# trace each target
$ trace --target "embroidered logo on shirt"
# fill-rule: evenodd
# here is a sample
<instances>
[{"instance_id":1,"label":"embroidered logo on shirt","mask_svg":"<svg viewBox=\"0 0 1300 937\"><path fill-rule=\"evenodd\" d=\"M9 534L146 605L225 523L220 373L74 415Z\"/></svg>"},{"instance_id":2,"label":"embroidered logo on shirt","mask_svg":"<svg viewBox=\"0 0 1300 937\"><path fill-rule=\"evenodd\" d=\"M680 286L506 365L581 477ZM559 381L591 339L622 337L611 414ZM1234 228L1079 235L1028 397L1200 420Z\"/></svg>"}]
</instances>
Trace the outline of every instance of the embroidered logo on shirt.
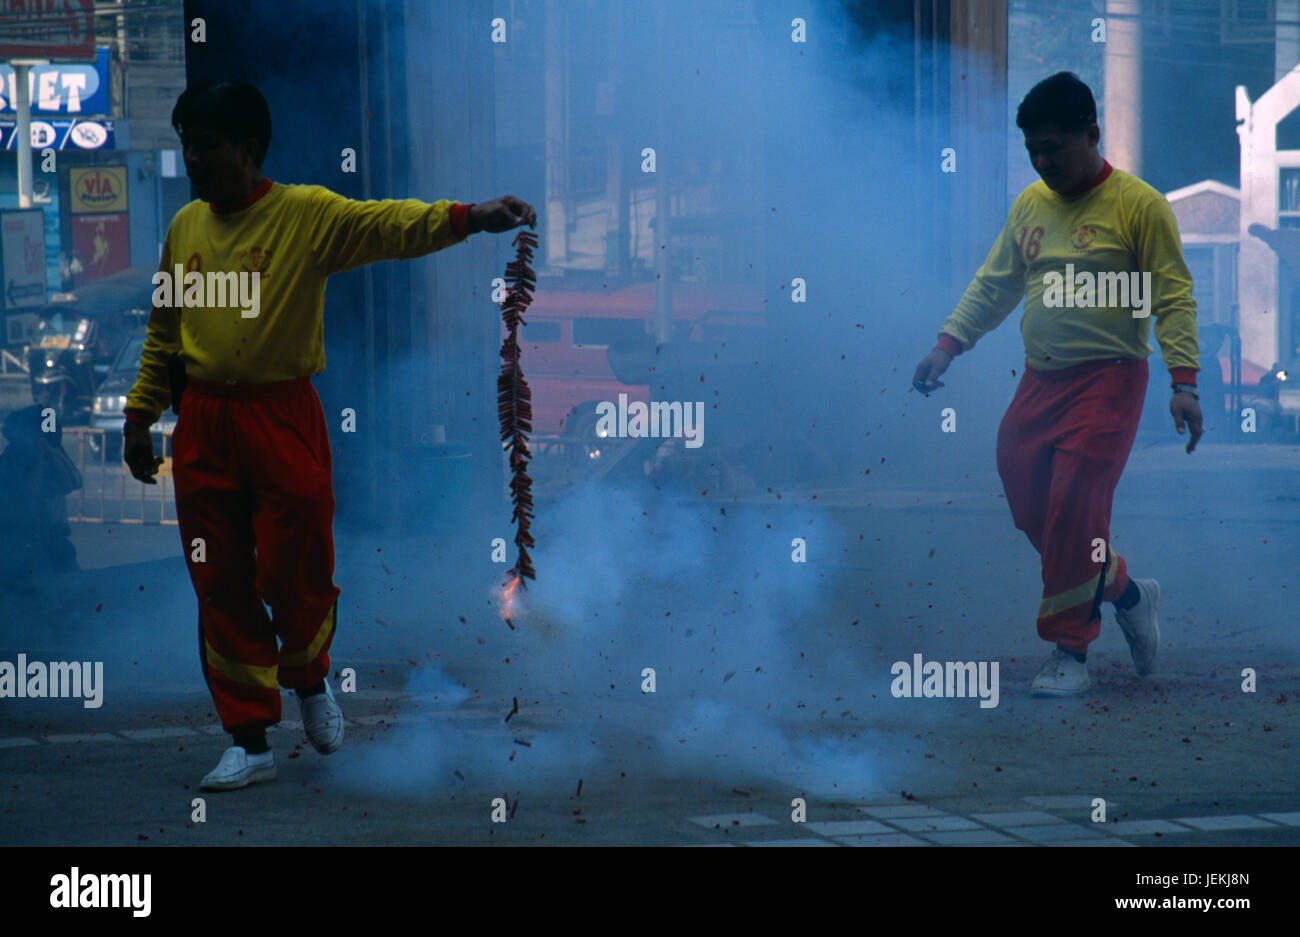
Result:
<instances>
[{"instance_id":1,"label":"embroidered logo on shirt","mask_svg":"<svg viewBox=\"0 0 1300 937\"><path fill-rule=\"evenodd\" d=\"M267 268L273 254L272 250L265 250L259 246L254 246L240 253L239 259L242 269L250 273L257 272L261 274L261 279L269 279Z\"/></svg>"},{"instance_id":2,"label":"embroidered logo on shirt","mask_svg":"<svg viewBox=\"0 0 1300 937\"><path fill-rule=\"evenodd\" d=\"M1070 240L1071 246L1077 251L1086 251L1096 239L1098 232L1094 225L1086 224L1082 224L1073 229Z\"/></svg>"}]
</instances>

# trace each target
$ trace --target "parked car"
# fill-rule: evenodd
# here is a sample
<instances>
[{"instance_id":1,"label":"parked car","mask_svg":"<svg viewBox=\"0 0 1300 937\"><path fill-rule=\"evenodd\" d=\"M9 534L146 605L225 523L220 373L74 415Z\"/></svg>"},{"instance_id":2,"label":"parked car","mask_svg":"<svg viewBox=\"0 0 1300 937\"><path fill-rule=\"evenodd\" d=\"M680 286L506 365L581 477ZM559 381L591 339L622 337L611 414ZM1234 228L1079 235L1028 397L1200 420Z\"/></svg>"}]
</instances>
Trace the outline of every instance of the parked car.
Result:
<instances>
[{"instance_id":1,"label":"parked car","mask_svg":"<svg viewBox=\"0 0 1300 937\"><path fill-rule=\"evenodd\" d=\"M93 417L93 397L96 386L106 375L127 334L142 327L151 306L153 268L137 267L91 283L72 293L57 294L51 302L37 310L38 324L34 341L26 349L33 403L55 409L60 425L86 424Z\"/></svg>"},{"instance_id":2,"label":"parked car","mask_svg":"<svg viewBox=\"0 0 1300 937\"><path fill-rule=\"evenodd\" d=\"M47 307L40 312L34 341L26 351L33 403L42 408L53 408L59 426L85 423L88 419L95 380L96 353L97 346L103 345L102 331L95 321L59 307Z\"/></svg>"},{"instance_id":3,"label":"parked car","mask_svg":"<svg viewBox=\"0 0 1300 937\"><path fill-rule=\"evenodd\" d=\"M523 368L533 393L533 433L535 438L560 437L586 440L586 458L599 461L602 448L613 448L618 441L603 440L596 435L596 403L618 400L620 392L632 400L644 402L650 398L651 382L644 368L638 373L619 374L610 357L637 360L654 352L655 293L653 284L640 283L611 293L541 290L528 310L527 323L519 335L523 344ZM673 286L673 341L683 343L710 343L762 324L762 293L752 288L724 288L702 283L684 283Z\"/></svg>"}]
</instances>

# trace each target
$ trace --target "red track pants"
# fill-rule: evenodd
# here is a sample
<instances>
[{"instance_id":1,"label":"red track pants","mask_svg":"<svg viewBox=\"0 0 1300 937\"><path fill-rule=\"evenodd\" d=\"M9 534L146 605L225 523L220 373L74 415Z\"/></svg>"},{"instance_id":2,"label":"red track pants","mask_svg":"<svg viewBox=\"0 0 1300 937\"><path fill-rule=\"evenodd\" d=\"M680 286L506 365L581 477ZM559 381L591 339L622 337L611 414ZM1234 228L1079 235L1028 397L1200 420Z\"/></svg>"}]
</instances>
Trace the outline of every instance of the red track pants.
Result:
<instances>
[{"instance_id":1,"label":"red track pants","mask_svg":"<svg viewBox=\"0 0 1300 937\"><path fill-rule=\"evenodd\" d=\"M1036 626L1040 637L1082 654L1100 632L1100 602L1119 599L1129 582L1125 561L1110 547L1109 530L1113 496L1134 441L1148 383L1147 359L1106 359L1056 371L1025 370L1013 400L999 427L996 461L1016 528L1024 531L1041 557L1043 589Z\"/></svg>"},{"instance_id":2,"label":"red track pants","mask_svg":"<svg viewBox=\"0 0 1300 937\"><path fill-rule=\"evenodd\" d=\"M332 535L333 499L329 439L320 401L308 377L264 384L217 384L188 379L173 439L173 465L179 529L199 607L200 651L204 675L226 732L253 732L279 722L281 715L280 687L299 689L314 685L327 675L340 591L333 583L334 553Z\"/></svg>"}]
</instances>

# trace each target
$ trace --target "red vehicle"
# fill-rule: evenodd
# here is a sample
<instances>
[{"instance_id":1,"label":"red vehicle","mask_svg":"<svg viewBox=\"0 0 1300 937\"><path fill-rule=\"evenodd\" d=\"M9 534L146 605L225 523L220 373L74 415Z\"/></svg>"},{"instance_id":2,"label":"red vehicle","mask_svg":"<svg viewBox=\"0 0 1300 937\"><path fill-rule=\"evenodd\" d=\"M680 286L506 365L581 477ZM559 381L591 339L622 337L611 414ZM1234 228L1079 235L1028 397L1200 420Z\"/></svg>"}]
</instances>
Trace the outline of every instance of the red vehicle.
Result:
<instances>
[{"instance_id":1,"label":"red vehicle","mask_svg":"<svg viewBox=\"0 0 1300 937\"><path fill-rule=\"evenodd\" d=\"M521 332L523 369L532 390L534 436L540 440L558 437L595 442L596 404L602 401L617 401L619 394L628 394L628 400L649 401L650 384L630 385L619 380L608 358L609 348L654 348L655 285L646 283L608 292L551 292L541 284L527 313L527 324ZM671 297L675 342L711 342L764 325L761 288L736 289L698 283L675 283Z\"/></svg>"}]
</instances>

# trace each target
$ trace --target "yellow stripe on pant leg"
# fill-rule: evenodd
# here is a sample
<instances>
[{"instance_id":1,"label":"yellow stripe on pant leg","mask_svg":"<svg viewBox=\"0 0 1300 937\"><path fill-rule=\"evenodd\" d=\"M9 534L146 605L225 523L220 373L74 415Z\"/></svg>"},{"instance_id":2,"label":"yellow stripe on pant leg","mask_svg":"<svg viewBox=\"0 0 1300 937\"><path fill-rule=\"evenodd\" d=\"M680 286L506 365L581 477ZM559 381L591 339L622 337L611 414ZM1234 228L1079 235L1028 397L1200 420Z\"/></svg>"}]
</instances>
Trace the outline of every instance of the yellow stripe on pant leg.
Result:
<instances>
[{"instance_id":1,"label":"yellow stripe on pant leg","mask_svg":"<svg viewBox=\"0 0 1300 937\"><path fill-rule=\"evenodd\" d=\"M288 654L281 653L279 660L282 666L289 667L304 667L317 658L331 635L335 625L337 602L330 609L316 635L306 650Z\"/></svg>"},{"instance_id":2,"label":"yellow stripe on pant leg","mask_svg":"<svg viewBox=\"0 0 1300 937\"><path fill-rule=\"evenodd\" d=\"M205 640L205 648L208 667L222 674L235 682L277 689L279 689L277 666L263 667L230 661L220 655Z\"/></svg>"},{"instance_id":3,"label":"yellow stripe on pant leg","mask_svg":"<svg viewBox=\"0 0 1300 937\"><path fill-rule=\"evenodd\" d=\"M1095 596L1100 574L1096 574L1086 583L1059 594L1041 600L1038 615L1038 619L1044 619L1068 610L1082 604L1091 604Z\"/></svg>"},{"instance_id":4,"label":"yellow stripe on pant leg","mask_svg":"<svg viewBox=\"0 0 1300 937\"><path fill-rule=\"evenodd\" d=\"M1040 603L1038 618L1044 619L1068 610L1078 605L1086 603L1091 604L1096 594L1100 573L1089 579L1086 583L1059 594L1043 599ZM1108 588L1115 582L1117 574L1117 555L1107 544L1109 560L1106 566L1106 576L1103 589Z\"/></svg>"}]
</instances>

